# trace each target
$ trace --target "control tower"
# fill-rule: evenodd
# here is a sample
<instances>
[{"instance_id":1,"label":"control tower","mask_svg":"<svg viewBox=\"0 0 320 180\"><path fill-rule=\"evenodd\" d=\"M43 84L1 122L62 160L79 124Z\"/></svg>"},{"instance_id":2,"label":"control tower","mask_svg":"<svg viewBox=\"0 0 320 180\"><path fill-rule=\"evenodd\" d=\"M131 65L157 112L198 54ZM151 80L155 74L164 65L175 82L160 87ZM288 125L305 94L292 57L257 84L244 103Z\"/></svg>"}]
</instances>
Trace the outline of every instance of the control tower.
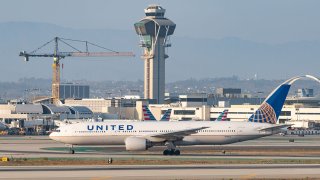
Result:
<instances>
[{"instance_id":1,"label":"control tower","mask_svg":"<svg viewBox=\"0 0 320 180\"><path fill-rule=\"evenodd\" d=\"M146 17L134 24L136 32L140 38L140 45L143 49L143 53L142 58L144 61L144 95L145 99L155 99L158 104L164 103L165 83L165 59L169 57L165 52L165 47L172 47L169 41L171 36L174 32L176 26L177 25L170 20L164 17L165 11L161 6L157 5L150 5L144 10Z\"/></svg>"}]
</instances>

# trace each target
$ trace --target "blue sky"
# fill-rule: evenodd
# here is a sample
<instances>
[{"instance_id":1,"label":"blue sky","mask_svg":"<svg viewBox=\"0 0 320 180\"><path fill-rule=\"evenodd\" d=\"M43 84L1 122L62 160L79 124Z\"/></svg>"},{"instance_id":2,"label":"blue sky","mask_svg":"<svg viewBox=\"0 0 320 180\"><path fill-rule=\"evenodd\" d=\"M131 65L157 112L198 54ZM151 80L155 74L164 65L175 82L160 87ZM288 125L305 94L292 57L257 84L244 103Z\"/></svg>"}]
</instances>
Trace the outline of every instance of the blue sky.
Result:
<instances>
[{"instance_id":1,"label":"blue sky","mask_svg":"<svg viewBox=\"0 0 320 180\"><path fill-rule=\"evenodd\" d=\"M320 5L320 1L314 0L232 0L199 0L187 1L181 0L169 1L157 0L153 1L141 0L52 0L30 0L26 1L16 0L1 0L0 13L0 22L17 21L46 22L72 28L109 29L116 29L129 30L133 28L133 23L144 16L143 9L150 4L159 4L168 10L166 15L175 22L177 23L176 36L211 38L238 37L244 39L258 42L273 43L280 43L305 40L312 41L320 39L320 25L319 21L320 13L319 9Z\"/></svg>"},{"instance_id":2,"label":"blue sky","mask_svg":"<svg viewBox=\"0 0 320 180\"><path fill-rule=\"evenodd\" d=\"M1 0L0 11L0 22L11 28L10 30L3 28L1 32L7 32L7 36L0 33L0 81L7 81L16 80L23 77L51 78L51 60L41 61L32 61L27 64L22 62L22 58L17 56L18 52L22 50L31 51L52 38L60 32L58 36L91 41L112 49L133 51L137 56L130 61L130 65L121 61L112 60L98 63L93 60L73 62L64 60L65 66L71 68L65 70L64 77L69 80L85 79L92 80L132 80L143 79L143 62L140 58L141 50L138 45L139 38L134 31L133 24L145 16L143 11L149 4L160 4L167 10L166 16L178 25L171 40L173 45L169 50L168 54L170 57L166 63L167 82L192 78L223 77L235 75L243 79L250 78L257 74L259 78L272 79L283 79L298 75L309 74L318 76L320 64L320 17L320 0L199 0L157 0L153 1L145 0L8 0ZM13 23L3 23L13 21L46 23L58 25L57 33L52 25L31 29L32 23L21 23L18 28L14 29ZM30 24L25 27L20 27L24 24ZM111 29L123 31L108 31ZM107 33L118 32L111 35ZM97 76L90 72L96 72Z\"/></svg>"}]
</instances>

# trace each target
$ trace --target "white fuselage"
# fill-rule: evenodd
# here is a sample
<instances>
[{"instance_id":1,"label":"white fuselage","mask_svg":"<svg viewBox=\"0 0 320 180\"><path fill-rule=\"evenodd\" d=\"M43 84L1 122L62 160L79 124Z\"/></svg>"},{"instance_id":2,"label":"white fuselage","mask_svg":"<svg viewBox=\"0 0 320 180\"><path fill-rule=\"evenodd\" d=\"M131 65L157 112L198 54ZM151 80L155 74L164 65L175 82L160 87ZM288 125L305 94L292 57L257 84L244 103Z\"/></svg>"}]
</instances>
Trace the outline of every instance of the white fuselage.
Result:
<instances>
[{"instance_id":1,"label":"white fuselage","mask_svg":"<svg viewBox=\"0 0 320 180\"><path fill-rule=\"evenodd\" d=\"M213 145L228 144L262 137L278 133L274 131L262 131L258 129L272 127L272 124L264 123L241 122L217 121L197 121L161 122L145 121L141 122L137 121L127 121L113 120L115 121L95 122L84 122L65 125L60 127L57 132L52 132L49 137L54 140L68 144L77 145L125 145L125 139L129 137L140 137L145 138L155 143L162 143L166 141L165 139L154 137L154 135L167 134L171 132L182 131L188 129L206 127L205 129L200 130L193 134L184 137L180 140L175 142L176 145Z\"/></svg>"}]
</instances>

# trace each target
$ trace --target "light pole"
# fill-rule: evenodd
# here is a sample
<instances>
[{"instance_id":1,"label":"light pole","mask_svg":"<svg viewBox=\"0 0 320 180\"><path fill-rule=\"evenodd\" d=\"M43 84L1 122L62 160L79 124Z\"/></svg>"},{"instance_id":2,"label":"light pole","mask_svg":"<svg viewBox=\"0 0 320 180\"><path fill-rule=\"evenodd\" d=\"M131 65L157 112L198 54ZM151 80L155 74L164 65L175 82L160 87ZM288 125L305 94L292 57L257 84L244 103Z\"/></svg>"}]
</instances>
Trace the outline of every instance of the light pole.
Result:
<instances>
[{"instance_id":1,"label":"light pole","mask_svg":"<svg viewBox=\"0 0 320 180\"><path fill-rule=\"evenodd\" d=\"M136 112L135 114L136 110L136 104L134 100L132 99L131 98L132 106L134 106L134 108L133 113L134 111L133 115L133 119L135 119L135 116ZM131 94L135 92L136 93L140 93L140 90L134 89L130 89L131 95L133 95Z\"/></svg>"},{"instance_id":2,"label":"light pole","mask_svg":"<svg viewBox=\"0 0 320 180\"><path fill-rule=\"evenodd\" d=\"M122 101L121 103L122 95L122 90L119 90L120 94L119 103L119 119L121 119L121 111Z\"/></svg>"},{"instance_id":3,"label":"light pole","mask_svg":"<svg viewBox=\"0 0 320 180\"><path fill-rule=\"evenodd\" d=\"M261 104L261 94L263 94L263 92L262 91L258 91L257 94L259 94L259 104Z\"/></svg>"}]
</instances>

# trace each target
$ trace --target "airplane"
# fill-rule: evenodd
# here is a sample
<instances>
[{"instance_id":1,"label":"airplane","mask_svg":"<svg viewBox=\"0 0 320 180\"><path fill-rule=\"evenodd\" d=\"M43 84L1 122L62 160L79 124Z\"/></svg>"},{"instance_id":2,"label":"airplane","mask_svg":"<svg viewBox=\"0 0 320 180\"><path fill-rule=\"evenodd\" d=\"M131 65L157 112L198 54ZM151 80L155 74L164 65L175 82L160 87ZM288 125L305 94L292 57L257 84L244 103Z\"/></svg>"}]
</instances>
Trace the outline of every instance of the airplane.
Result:
<instances>
[{"instance_id":1,"label":"airplane","mask_svg":"<svg viewBox=\"0 0 320 180\"><path fill-rule=\"evenodd\" d=\"M228 144L255 139L279 133L282 128L291 126L287 124L279 125L275 124L279 116L285 100L292 83L292 78L279 85L271 94L270 94L256 111L249 117L248 121L239 122L229 121L179 121L175 122L161 121L132 121L110 120L102 122L84 122L62 126L48 136L53 140L64 143L69 145L69 153L74 154L75 152L73 148L74 145L125 145L126 150L131 151L143 151L155 146L167 146L162 155L180 155L180 150L176 146L203 145L219 145Z\"/></svg>"},{"instance_id":2,"label":"airplane","mask_svg":"<svg viewBox=\"0 0 320 180\"><path fill-rule=\"evenodd\" d=\"M144 120L146 120L157 121L157 120L154 116L150 110L147 105L143 105L142 108L143 108ZM160 120L161 121L169 121L170 119L170 117L172 109L168 109L164 114Z\"/></svg>"},{"instance_id":3,"label":"airplane","mask_svg":"<svg viewBox=\"0 0 320 180\"><path fill-rule=\"evenodd\" d=\"M0 122L0 131L8 129L7 128L7 127L4 123Z\"/></svg>"},{"instance_id":4,"label":"airplane","mask_svg":"<svg viewBox=\"0 0 320 180\"><path fill-rule=\"evenodd\" d=\"M227 119L228 109L226 109L222 112L221 113L215 121L227 121Z\"/></svg>"}]
</instances>

